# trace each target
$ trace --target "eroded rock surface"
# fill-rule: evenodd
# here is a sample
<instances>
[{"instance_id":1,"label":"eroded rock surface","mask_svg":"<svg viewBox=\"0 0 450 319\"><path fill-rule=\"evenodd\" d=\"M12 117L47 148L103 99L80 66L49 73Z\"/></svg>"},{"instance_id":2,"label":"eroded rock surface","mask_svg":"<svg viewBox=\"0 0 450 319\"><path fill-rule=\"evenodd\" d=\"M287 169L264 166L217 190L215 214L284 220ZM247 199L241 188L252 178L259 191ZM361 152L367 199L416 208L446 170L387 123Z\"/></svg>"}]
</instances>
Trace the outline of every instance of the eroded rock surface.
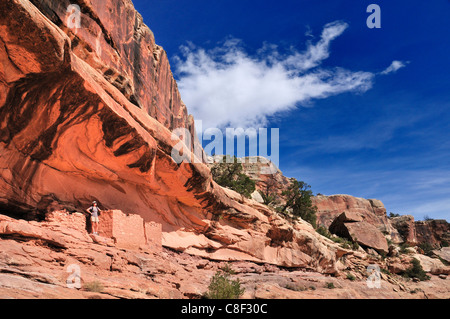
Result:
<instances>
[{"instance_id":1,"label":"eroded rock surface","mask_svg":"<svg viewBox=\"0 0 450 319\"><path fill-rule=\"evenodd\" d=\"M0 298L79 298L94 299L125 298L129 299L142 298L200 298L207 292L210 281L214 274L225 266L231 268L245 290L243 298L275 299L306 298L450 298L450 278L445 277L449 270L437 260L414 255L400 258L374 259L360 252L348 253L339 260L341 271L334 276L298 269L288 269L270 264L245 261L221 262L167 249L153 250L146 246L129 249L120 247L111 238L100 236L90 237L86 229L86 217L82 214L57 211L48 215L47 220L41 222L17 220L0 214ZM399 266L408 265L413 257L420 258L425 270L430 271L431 280L426 282L407 281L398 276L381 273L381 288L371 289L367 286L367 266L371 263L400 274ZM78 286L74 278L75 272L80 280ZM329 289L331 283L335 289Z\"/></svg>"},{"instance_id":2,"label":"eroded rock surface","mask_svg":"<svg viewBox=\"0 0 450 319\"><path fill-rule=\"evenodd\" d=\"M336 272L336 246L317 234L313 228L301 221L290 223L265 206L222 188L212 181L209 169L202 161L203 154L192 154L193 146L172 138L171 129L186 128L195 137L195 128L182 103L164 51L155 44L153 35L134 9L130 0L86 1L82 0L70 2L81 9L80 28L74 28L69 25L68 1L50 1L5 0L0 3L1 18L0 23L0 171L0 209L15 217L24 217L33 212L42 217L53 203L72 211L86 209L95 198L103 209L116 209L139 215L147 222L162 224L162 244L167 247L218 260L248 260L292 267L304 267L330 273ZM193 163L177 164L171 156L173 148L184 153ZM275 227L286 228L285 232L272 231Z\"/></svg>"},{"instance_id":3,"label":"eroded rock surface","mask_svg":"<svg viewBox=\"0 0 450 319\"><path fill-rule=\"evenodd\" d=\"M360 217L360 221L363 221L375 226L380 233L388 238L395 243L401 243L403 240L397 230L392 225L386 214L386 209L381 201L374 199L365 199L347 195L333 195L329 196L319 195L313 198L313 204L318 207L317 217L319 225L329 228L336 218L340 216L343 213L356 214Z\"/></svg>"}]
</instances>

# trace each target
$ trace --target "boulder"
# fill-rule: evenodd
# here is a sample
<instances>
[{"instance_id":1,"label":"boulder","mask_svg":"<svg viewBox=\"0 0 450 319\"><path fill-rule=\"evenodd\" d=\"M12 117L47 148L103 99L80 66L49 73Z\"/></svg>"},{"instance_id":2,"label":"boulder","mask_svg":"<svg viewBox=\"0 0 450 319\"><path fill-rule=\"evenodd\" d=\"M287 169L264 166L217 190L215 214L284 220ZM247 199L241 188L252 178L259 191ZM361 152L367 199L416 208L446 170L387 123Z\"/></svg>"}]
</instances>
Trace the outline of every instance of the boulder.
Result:
<instances>
[{"instance_id":1,"label":"boulder","mask_svg":"<svg viewBox=\"0 0 450 319\"><path fill-rule=\"evenodd\" d=\"M381 232L372 224L362 220L359 214L354 212L350 213L348 212L344 212L336 218L329 228L331 232L337 235L351 240L365 247L374 249L379 252L387 254L389 252L387 240Z\"/></svg>"},{"instance_id":2,"label":"boulder","mask_svg":"<svg viewBox=\"0 0 450 319\"><path fill-rule=\"evenodd\" d=\"M444 247L438 250L434 250L433 253L449 263L450 263L450 247Z\"/></svg>"},{"instance_id":3,"label":"boulder","mask_svg":"<svg viewBox=\"0 0 450 319\"><path fill-rule=\"evenodd\" d=\"M392 226L390 221L386 214L386 210L383 203L379 200L373 199L368 199L360 198L348 195L332 195L328 196L322 195L313 197L313 203L317 208L317 222L319 226L329 228L335 219L343 213L345 213L353 218L358 215L358 221L364 221L374 226L385 235L394 243L401 243L403 240L397 230Z\"/></svg>"},{"instance_id":4,"label":"boulder","mask_svg":"<svg viewBox=\"0 0 450 319\"><path fill-rule=\"evenodd\" d=\"M440 260L436 258L432 258L421 254L416 254L412 257L418 259L424 271L432 274L435 275L443 274L448 275L450 274L450 266L447 266L443 264Z\"/></svg>"},{"instance_id":5,"label":"boulder","mask_svg":"<svg viewBox=\"0 0 450 319\"><path fill-rule=\"evenodd\" d=\"M385 237L376 227L369 223L362 221L364 222L360 222L346 223L344 224L352 240L358 242L360 245L373 248L379 252L388 253L388 245Z\"/></svg>"},{"instance_id":6,"label":"boulder","mask_svg":"<svg viewBox=\"0 0 450 319\"><path fill-rule=\"evenodd\" d=\"M259 192L260 191L255 190L251 195L251 198L257 202L260 203L264 203L264 200Z\"/></svg>"}]
</instances>

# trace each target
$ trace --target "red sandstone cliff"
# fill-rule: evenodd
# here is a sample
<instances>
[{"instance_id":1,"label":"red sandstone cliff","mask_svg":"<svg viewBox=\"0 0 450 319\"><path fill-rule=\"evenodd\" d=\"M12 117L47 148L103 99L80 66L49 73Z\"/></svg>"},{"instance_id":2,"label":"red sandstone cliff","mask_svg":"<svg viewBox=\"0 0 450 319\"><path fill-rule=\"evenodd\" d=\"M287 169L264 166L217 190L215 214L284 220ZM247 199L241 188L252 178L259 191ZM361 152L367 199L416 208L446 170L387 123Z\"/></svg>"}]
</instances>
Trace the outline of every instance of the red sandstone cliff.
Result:
<instances>
[{"instance_id":1,"label":"red sandstone cliff","mask_svg":"<svg viewBox=\"0 0 450 319\"><path fill-rule=\"evenodd\" d=\"M21 219L36 211L38 216L55 206L74 210L85 209L94 198L106 209L119 209L129 214L138 214L147 222L162 224L162 244L175 250L219 260L247 260L290 267L303 267L329 273L338 272L338 258L347 253L337 245L317 234L311 226L303 221L289 222L265 206L222 188L213 181L208 167L203 164L176 164L170 153L180 140L172 140L171 129L184 126L194 135L193 119L186 112L171 74L166 54L154 41L151 31L145 26L129 0L90 1L86 0L71 1L81 8L80 28L72 29L67 25L67 1L34 0L3 0L0 4L0 129L0 207L2 212ZM184 153L193 158L192 148L183 146Z\"/></svg>"},{"instance_id":2,"label":"red sandstone cliff","mask_svg":"<svg viewBox=\"0 0 450 319\"><path fill-rule=\"evenodd\" d=\"M221 264L216 261L231 260L246 289L245 298L351 298L372 297L393 298L414 296L424 298L450 296L446 276L450 270L437 260L416 254L429 273L437 275L427 284L405 282L392 275L382 275L383 288L376 291L367 289L364 283L368 264L375 263L398 274L410 264L410 256L393 257L383 260L360 251L351 251L318 234L304 221L288 221L266 206L213 183L208 167L203 164L176 164L171 157L171 150L180 141L172 140L171 129L184 127L195 137L193 121L182 101L171 73L166 53L155 42L153 35L129 0L60 0L1 0L0 5L0 176L0 296L19 298L112 298L198 298L205 292L210 278ZM394 240L396 235L385 215L385 209L379 201L337 196L318 199L319 219L328 226L346 211L342 227L353 228L363 221ZM85 215L57 211L61 208L82 211L94 198L105 209L122 209L126 214L116 210L107 211L101 217L101 237L88 235ZM74 264L81 267L83 284L99 280L105 291L98 293L67 288L67 267ZM78 5L81 10L80 28L68 27L69 3ZM274 176L279 194L288 181L280 172ZM244 167L249 174L259 175L253 165ZM332 291L323 287L332 281L337 288ZM355 276L356 282L346 281L347 272ZM192 147L185 147L184 152L193 158ZM315 282L315 290L299 289L310 285ZM258 187L263 187L267 180L261 177ZM365 237L356 236L355 241L365 242ZM302 267L289 271L278 267ZM442 226L436 225L438 232L446 232Z\"/></svg>"}]
</instances>

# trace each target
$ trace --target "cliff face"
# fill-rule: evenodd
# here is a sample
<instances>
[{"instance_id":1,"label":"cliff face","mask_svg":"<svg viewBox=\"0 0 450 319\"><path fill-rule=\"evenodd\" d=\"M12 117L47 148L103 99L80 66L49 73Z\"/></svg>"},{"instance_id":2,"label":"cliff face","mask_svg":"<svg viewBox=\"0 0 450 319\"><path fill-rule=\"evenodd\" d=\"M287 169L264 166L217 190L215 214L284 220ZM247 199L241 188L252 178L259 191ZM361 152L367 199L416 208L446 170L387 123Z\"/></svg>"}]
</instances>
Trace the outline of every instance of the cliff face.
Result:
<instances>
[{"instance_id":1,"label":"cliff face","mask_svg":"<svg viewBox=\"0 0 450 319\"><path fill-rule=\"evenodd\" d=\"M416 221L414 224L415 228L416 240L419 244L424 243L430 243L432 246L437 247L447 246L450 245L450 224L445 220L430 220L426 221Z\"/></svg>"},{"instance_id":2,"label":"cliff face","mask_svg":"<svg viewBox=\"0 0 450 319\"><path fill-rule=\"evenodd\" d=\"M386 209L381 201L374 199L367 199L359 198L348 195L335 195L327 196L319 195L314 198L313 203L318 208L317 215L318 224L330 229L334 233L353 240L365 246L377 249L379 251L388 252L388 248L387 239L396 244L403 242L402 238L395 227L394 228L386 214Z\"/></svg>"},{"instance_id":3,"label":"cliff face","mask_svg":"<svg viewBox=\"0 0 450 319\"><path fill-rule=\"evenodd\" d=\"M35 212L38 216L56 207L75 211L85 209L95 198L104 209L117 209L142 216L146 222L152 221L162 225L162 244L173 249L220 260L249 260L291 267L299 266L331 273L337 272L337 254L344 253L338 246L318 235L310 225L301 221L290 223L265 206L222 188L213 182L208 167L204 164L177 163L170 156L175 147L193 160L196 155L178 139L172 140L171 128L185 127L194 135L193 119L187 114L171 74L166 54L154 41L151 31L145 26L129 0L91 1L71 1L81 9L80 28L70 28L67 15L71 16L68 1L47 1L5 0L0 2L0 123L0 208L2 212L17 218L24 218Z\"/></svg>"},{"instance_id":4,"label":"cliff face","mask_svg":"<svg viewBox=\"0 0 450 319\"><path fill-rule=\"evenodd\" d=\"M415 221L413 216L409 215L402 216L391 218L391 222L396 229L398 230L405 242L412 246L428 244L434 247L442 247L450 245L450 223L444 220Z\"/></svg>"},{"instance_id":5,"label":"cliff face","mask_svg":"<svg viewBox=\"0 0 450 319\"><path fill-rule=\"evenodd\" d=\"M192 121L188 115L186 107L182 101L175 81L172 75L166 52L156 44L153 33L143 22L142 16L135 10L131 0L79 0L75 1L61 0L31 0L38 10L70 38L71 42L71 52L95 69L102 77L112 84L132 103L142 109L166 127L170 129L182 127L194 130ZM79 27L75 24L76 13L74 4L80 8Z\"/></svg>"}]
</instances>

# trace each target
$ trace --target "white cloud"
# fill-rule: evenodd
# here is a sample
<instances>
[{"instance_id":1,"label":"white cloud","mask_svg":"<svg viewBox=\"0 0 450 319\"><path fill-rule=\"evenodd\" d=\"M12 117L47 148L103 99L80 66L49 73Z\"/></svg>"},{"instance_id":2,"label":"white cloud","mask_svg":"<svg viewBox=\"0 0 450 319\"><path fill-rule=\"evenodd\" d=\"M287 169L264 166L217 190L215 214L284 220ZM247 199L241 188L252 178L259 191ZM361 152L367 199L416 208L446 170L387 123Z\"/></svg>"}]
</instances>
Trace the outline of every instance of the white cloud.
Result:
<instances>
[{"instance_id":1,"label":"white cloud","mask_svg":"<svg viewBox=\"0 0 450 319\"><path fill-rule=\"evenodd\" d=\"M320 68L321 63L330 56L330 43L347 29L348 25L340 20L325 25L320 38L315 44L308 41L306 51L300 52L293 49L287 54L281 54L274 45L266 45L253 57L243 50L240 40L229 39L220 47L207 51L190 44L182 48L182 57L176 59L176 73L179 78L178 84L182 98L195 118L203 121L203 128L214 127L264 127L269 117L283 111L288 111L300 105L304 105L313 99L320 99L345 92L352 91L364 92L371 88L375 73L359 71L352 71L341 68Z\"/></svg>"},{"instance_id":2,"label":"white cloud","mask_svg":"<svg viewBox=\"0 0 450 319\"><path fill-rule=\"evenodd\" d=\"M384 70L385 71L380 72L380 74L385 75L396 72L400 69L406 66L407 63L409 63L409 62L405 62L394 60L389 67Z\"/></svg>"},{"instance_id":3,"label":"white cloud","mask_svg":"<svg viewBox=\"0 0 450 319\"><path fill-rule=\"evenodd\" d=\"M290 56L289 56L283 61L285 66L289 68L292 68L296 71L305 71L318 66L321 62L329 57L329 48L331 41L339 36L347 29L348 25L345 23L338 21L327 24L324 28L320 40L314 45L310 42L308 43L306 52L295 52Z\"/></svg>"}]
</instances>

